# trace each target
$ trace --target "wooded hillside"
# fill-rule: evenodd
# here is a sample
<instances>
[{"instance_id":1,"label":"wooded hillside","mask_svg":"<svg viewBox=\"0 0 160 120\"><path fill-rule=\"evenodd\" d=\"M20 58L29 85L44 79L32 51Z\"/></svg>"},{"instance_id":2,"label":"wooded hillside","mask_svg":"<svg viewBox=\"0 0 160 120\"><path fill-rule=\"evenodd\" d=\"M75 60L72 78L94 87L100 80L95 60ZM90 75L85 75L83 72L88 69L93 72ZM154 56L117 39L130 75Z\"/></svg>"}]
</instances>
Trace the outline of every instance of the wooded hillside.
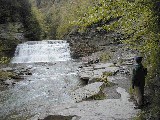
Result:
<instances>
[{"instance_id":1,"label":"wooded hillside","mask_svg":"<svg viewBox=\"0 0 160 120\"><path fill-rule=\"evenodd\" d=\"M147 112L146 116L152 116L152 120L158 118L160 113L160 105L158 104L160 101L160 70L160 26L160 4L159 0L116 0L112 1L104 0L75 0L77 1L71 0L64 1L60 1L58 5L52 1L49 5L45 4L47 8L49 8L45 17L48 25L49 31L48 35L52 38L63 38L72 32L85 33L88 28L94 28L98 31L102 31L106 34L110 33L114 33L119 34L119 37L115 37L114 41L118 41L122 43L127 44L130 48L134 50L138 50L141 55L145 57L145 65L147 66L149 73L146 81L149 88L151 100L151 105L147 108ZM46 9L43 8L42 3L38 6L43 13Z\"/></svg>"},{"instance_id":2,"label":"wooded hillside","mask_svg":"<svg viewBox=\"0 0 160 120\"><path fill-rule=\"evenodd\" d=\"M118 41L121 43L127 44L131 49L136 50L145 58L145 64L149 71L147 79L147 83L150 97L152 98L150 106L148 107L144 117L152 116L152 119L157 119L160 115L160 55L160 1L158 0L98 0L35 0L31 0L31 5L28 0L1 0L0 9L0 18L1 16L0 25L4 24L8 26L8 24L18 22L22 24L19 24L21 29L12 25L15 30L21 32L27 40L40 40L44 38L53 39L62 39L72 32L73 33L85 33L87 29L95 27L96 31L104 31L105 34L112 33L119 34L119 37L115 37L114 41ZM11 37L6 39L1 34L0 39L0 47L1 57L3 56L2 51L9 49L13 50L20 41L11 35Z\"/></svg>"}]
</instances>

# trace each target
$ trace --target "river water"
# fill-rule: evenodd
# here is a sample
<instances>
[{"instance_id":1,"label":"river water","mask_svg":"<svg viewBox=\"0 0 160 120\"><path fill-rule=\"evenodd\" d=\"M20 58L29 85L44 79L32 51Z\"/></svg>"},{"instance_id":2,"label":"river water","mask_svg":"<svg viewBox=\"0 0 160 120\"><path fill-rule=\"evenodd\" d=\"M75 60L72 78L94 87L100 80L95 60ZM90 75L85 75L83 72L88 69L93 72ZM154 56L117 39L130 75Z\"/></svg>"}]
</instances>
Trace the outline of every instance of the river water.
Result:
<instances>
[{"instance_id":1,"label":"river water","mask_svg":"<svg viewBox=\"0 0 160 120\"><path fill-rule=\"evenodd\" d=\"M0 92L0 120L23 120L28 119L32 117L37 114L41 114L45 110L49 109L51 105L57 105L65 103L71 103L75 101L70 97L69 93L76 88L81 84L77 75L78 63L72 60L70 54L69 44L65 41L61 40L47 40L43 41L31 41L18 45L15 52L15 56L12 61L13 65L22 69L29 69L32 75L26 76L24 80L18 82L14 85L5 90Z\"/></svg>"}]
</instances>

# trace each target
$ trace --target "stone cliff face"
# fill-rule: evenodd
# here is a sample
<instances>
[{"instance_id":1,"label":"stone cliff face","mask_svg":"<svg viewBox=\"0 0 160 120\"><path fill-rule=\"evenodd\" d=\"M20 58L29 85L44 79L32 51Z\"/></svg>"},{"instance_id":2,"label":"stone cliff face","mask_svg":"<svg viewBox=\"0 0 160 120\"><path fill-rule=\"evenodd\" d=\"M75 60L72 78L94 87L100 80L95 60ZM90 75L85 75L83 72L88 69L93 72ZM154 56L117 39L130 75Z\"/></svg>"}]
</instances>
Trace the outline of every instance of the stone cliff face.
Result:
<instances>
[{"instance_id":1,"label":"stone cliff face","mask_svg":"<svg viewBox=\"0 0 160 120\"><path fill-rule=\"evenodd\" d=\"M14 51L15 48L18 43L25 41L24 35L24 31L23 24L20 22L7 22L9 23L1 24L0 25L0 41L1 39L0 44L0 56L5 56L7 55L8 57L13 55Z\"/></svg>"},{"instance_id":2,"label":"stone cliff face","mask_svg":"<svg viewBox=\"0 0 160 120\"><path fill-rule=\"evenodd\" d=\"M1 61L1 57L5 57L12 56L14 52L15 47L20 43L29 40L35 40L33 39L40 40L38 39L41 33L41 31L38 23L35 16L34 16L32 12L31 5L29 2L29 0L1 0L0 9L0 31L0 59Z\"/></svg>"},{"instance_id":3,"label":"stone cliff face","mask_svg":"<svg viewBox=\"0 0 160 120\"><path fill-rule=\"evenodd\" d=\"M98 30L99 24L97 23L96 25L96 23L86 29L84 32L77 32L76 28L72 30L73 31L63 38L66 39L70 42L71 47L72 55L74 58L82 57L91 55L93 53L98 51L102 51L106 49L106 46L115 46L122 43L121 42L120 40L124 38L123 37L122 35L115 32L108 32L104 30Z\"/></svg>"}]
</instances>

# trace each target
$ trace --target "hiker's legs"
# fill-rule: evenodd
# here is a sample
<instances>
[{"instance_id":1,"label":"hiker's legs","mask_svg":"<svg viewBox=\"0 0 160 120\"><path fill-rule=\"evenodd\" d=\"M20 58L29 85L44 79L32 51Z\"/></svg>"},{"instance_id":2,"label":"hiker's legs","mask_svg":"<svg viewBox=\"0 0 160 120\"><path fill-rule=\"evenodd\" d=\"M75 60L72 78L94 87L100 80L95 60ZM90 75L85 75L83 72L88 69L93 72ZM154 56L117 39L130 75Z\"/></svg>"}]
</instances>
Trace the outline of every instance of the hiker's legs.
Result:
<instances>
[{"instance_id":1,"label":"hiker's legs","mask_svg":"<svg viewBox=\"0 0 160 120\"><path fill-rule=\"evenodd\" d=\"M143 96L142 92L143 92L141 88L142 87L136 87L138 86L135 87L136 93L136 99L138 106L142 106L143 102Z\"/></svg>"}]
</instances>

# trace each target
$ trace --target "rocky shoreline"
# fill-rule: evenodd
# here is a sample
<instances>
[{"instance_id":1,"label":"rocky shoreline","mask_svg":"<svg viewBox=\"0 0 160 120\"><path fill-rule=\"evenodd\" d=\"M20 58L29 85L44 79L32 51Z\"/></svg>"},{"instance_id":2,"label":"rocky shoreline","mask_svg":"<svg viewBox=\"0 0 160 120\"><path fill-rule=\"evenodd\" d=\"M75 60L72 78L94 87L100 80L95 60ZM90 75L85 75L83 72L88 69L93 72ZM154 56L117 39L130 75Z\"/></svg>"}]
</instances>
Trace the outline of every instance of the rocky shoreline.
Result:
<instances>
[{"instance_id":1,"label":"rocky shoreline","mask_svg":"<svg viewBox=\"0 0 160 120\"><path fill-rule=\"evenodd\" d=\"M130 87L130 73L133 63L133 59L136 53L132 51L127 48L122 44L119 45L107 46L101 51L96 52L84 57L80 58L81 63L78 69L77 68L79 78L84 84L70 93L70 95L73 99L75 103L63 104L56 106L51 106L47 111L33 117L31 120L35 120L40 119L48 120L52 119L57 120L99 120L99 119L104 120L122 119L127 120L131 119L136 116L139 111L134 109L134 103L130 99L129 91ZM5 89L10 86L12 86L22 80L26 77L32 75L33 69L28 67L23 66L14 68L16 67L14 65L10 65L10 67L1 68L1 71L12 72L12 74L9 79L3 80L1 81L2 91L4 88L5 85ZM108 53L110 53L110 57L108 57Z\"/></svg>"},{"instance_id":2,"label":"rocky shoreline","mask_svg":"<svg viewBox=\"0 0 160 120\"><path fill-rule=\"evenodd\" d=\"M37 120L37 118L46 120L50 120L50 118L57 120L64 120L69 116L75 116L69 119L70 120L107 120L113 120L117 119L130 120L134 118L137 114L140 111L134 109L134 103L129 94L130 90L130 83L131 85L130 75L133 63L133 59L136 54L136 53L124 47L126 45L118 45L120 46L116 46L105 49L105 51L100 51L96 53L91 54L90 56L82 57L81 56L82 65L80 66L79 67L78 71L80 80L84 82L83 86L75 90L71 95L75 100L75 104L67 104L56 106L51 107L47 112L48 113L42 113L41 115L33 117L32 120ZM112 53L112 58L107 61L101 61L100 58L101 55L109 51L113 52ZM53 116L58 115L59 115L65 119L58 119Z\"/></svg>"},{"instance_id":3,"label":"rocky shoreline","mask_svg":"<svg viewBox=\"0 0 160 120\"><path fill-rule=\"evenodd\" d=\"M21 66L21 67L17 65L7 64L9 65L1 66L0 71L0 90L2 91L8 88L13 86L18 83L18 82L23 80L27 77L31 75L32 75L32 73L31 68L29 68Z\"/></svg>"}]
</instances>

